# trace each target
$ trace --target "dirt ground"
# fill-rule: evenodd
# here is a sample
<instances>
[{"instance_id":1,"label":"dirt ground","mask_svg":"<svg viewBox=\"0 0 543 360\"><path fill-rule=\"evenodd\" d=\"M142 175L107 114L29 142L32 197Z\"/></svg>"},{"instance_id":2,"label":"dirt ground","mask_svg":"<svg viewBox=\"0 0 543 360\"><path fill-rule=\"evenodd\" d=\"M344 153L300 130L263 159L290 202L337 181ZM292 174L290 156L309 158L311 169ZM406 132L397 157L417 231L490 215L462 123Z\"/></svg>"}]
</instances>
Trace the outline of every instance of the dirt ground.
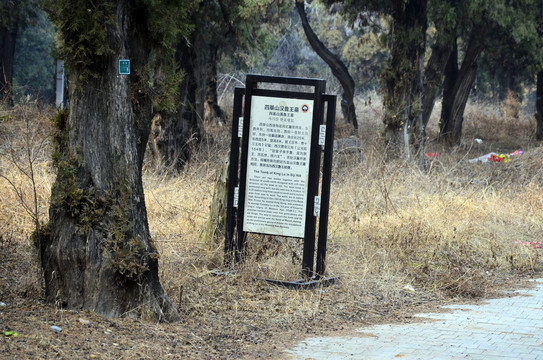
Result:
<instances>
[{"instance_id":1,"label":"dirt ground","mask_svg":"<svg viewBox=\"0 0 543 360\"><path fill-rule=\"evenodd\" d=\"M57 309L53 304L44 304L39 289L28 282L29 273L36 272L25 252L12 244L9 248L3 246L0 261L0 359L178 359L261 359L283 358L282 350L309 336L344 333L361 326L375 323L412 321L412 313L436 310L437 305L453 302L474 301L478 299L446 298L432 295L427 292L402 291L394 302L385 302L369 297L364 303L338 310L343 307L341 280L328 288L300 291L283 289L259 282L241 283L240 279L233 277L218 278L207 275L201 281L219 285L218 290L231 295L216 298L216 304L203 315L193 310L184 310L182 303L179 308L183 317L182 322L171 324L149 323L128 318L110 319L89 312ZM269 302L279 297L320 296L318 310L305 312L295 311L289 312L289 301L285 302L281 308L263 303L259 310L230 307L232 302L238 303L235 294L243 291L243 287L250 287L251 293L269 293ZM497 296L500 290L525 286L521 278L499 280L485 293L488 297ZM61 329L54 332L53 326ZM267 298L262 295L261 302ZM367 289L369 295L373 289Z\"/></svg>"}]
</instances>

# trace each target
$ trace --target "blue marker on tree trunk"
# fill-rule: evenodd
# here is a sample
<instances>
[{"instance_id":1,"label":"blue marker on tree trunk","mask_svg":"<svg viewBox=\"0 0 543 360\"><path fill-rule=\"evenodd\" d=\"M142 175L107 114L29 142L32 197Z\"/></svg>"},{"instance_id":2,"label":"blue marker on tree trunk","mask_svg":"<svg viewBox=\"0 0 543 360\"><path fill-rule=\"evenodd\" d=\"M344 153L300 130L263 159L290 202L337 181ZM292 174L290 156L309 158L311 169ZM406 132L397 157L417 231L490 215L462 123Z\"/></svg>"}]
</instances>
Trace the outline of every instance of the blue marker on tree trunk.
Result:
<instances>
[{"instance_id":1,"label":"blue marker on tree trunk","mask_svg":"<svg viewBox=\"0 0 543 360\"><path fill-rule=\"evenodd\" d=\"M126 59L123 59L119 60L119 75L130 75L130 60Z\"/></svg>"}]
</instances>

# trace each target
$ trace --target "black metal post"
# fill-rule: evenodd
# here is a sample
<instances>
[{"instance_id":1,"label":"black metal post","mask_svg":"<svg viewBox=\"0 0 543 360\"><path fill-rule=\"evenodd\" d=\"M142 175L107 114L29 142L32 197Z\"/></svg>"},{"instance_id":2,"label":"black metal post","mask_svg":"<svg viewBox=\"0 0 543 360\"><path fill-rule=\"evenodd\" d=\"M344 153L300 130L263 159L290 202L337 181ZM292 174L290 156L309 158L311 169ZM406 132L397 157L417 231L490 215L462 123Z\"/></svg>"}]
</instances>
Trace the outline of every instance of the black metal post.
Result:
<instances>
[{"instance_id":1,"label":"black metal post","mask_svg":"<svg viewBox=\"0 0 543 360\"><path fill-rule=\"evenodd\" d=\"M243 229L243 217L245 205L245 200L246 186L248 154L249 138L249 126L251 114L250 113L253 88L254 90L257 85L257 80L254 75L247 75L245 93L243 131L241 145L241 160L240 167L239 188L238 207L236 223L237 231L237 242L236 255L235 259L237 263L240 261L245 251L245 246L247 235Z\"/></svg>"},{"instance_id":2,"label":"black metal post","mask_svg":"<svg viewBox=\"0 0 543 360\"><path fill-rule=\"evenodd\" d=\"M332 95L324 95L323 99L327 104L326 128L325 147L323 165L323 172L321 192L321 206L319 222L317 253L316 276L320 277L324 276L325 268L326 248L327 240L329 205L330 198L331 176L333 153L333 144L335 123L336 107L336 96Z\"/></svg>"},{"instance_id":3,"label":"black metal post","mask_svg":"<svg viewBox=\"0 0 543 360\"><path fill-rule=\"evenodd\" d=\"M224 259L225 265L230 266L231 264L234 251L234 244L233 240L235 223L234 198L234 194L235 188L238 184L239 150L240 140L238 136L239 120L242 114L242 109L243 95L246 89L237 87L239 88L235 88L231 137L231 149L230 153L227 186L228 193L227 198L226 230L225 237L225 255Z\"/></svg>"},{"instance_id":4,"label":"black metal post","mask_svg":"<svg viewBox=\"0 0 543 360\"><path fill-rule=\"evenodd\" d=\"M323 105L322 96L324 95L326 84L325 80L318 80L315 84L315 88L313 106L313 115L311 139L311 150L309 166L308 184L308 188L306 210L306 221L304 235L304 243L302 265L302 275L306 278L312 278L314 274L314 262L316 222L316 218L314 215L314 200L318 193L320 166L320 156L321 150L318 144L320 126L323 121Z\"/></svg>"}]
</instances>

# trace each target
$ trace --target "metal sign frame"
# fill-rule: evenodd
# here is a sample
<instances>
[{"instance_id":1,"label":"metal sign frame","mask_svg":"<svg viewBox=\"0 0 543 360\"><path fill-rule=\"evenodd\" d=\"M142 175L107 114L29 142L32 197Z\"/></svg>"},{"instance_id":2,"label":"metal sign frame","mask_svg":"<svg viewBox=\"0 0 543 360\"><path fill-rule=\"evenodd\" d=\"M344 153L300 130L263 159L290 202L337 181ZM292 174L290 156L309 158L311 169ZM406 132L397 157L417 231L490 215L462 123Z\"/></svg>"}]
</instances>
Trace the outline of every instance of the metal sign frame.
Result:
<instances>
[{"instance_id":1,"label":"metal sign frame","mask_svg":"<svg viewBox=\"0 0 543 360\"><path fill-rule=\"evenodd\" d=\"M249 147L249 136L251 121L251 106L253 96L276 98L309 100L313 100L309 162L303 243L302 278L294 281L266 280L272 283L290 288L309 288L334 283L335 277L324 278L326 251L331 175L336 105L336 96L325 94L326 80L316 79L268 76L249 74L246 78L245 88L236 88L234 96L231 146L227 190L228 188L225 242L225 264L229 266L242 260L245 252L247 234L244 230L245 199L247 192L247 174ZM278 84L284 87L301 86L312 87L314 92L272 90L259 87L259 84ZM319 223L316 262L314 269L316 226L318 215ZM321 153L325 150L322 165L322 182L319 196L319 187L321 168ZM315 202L320 198L320 211L315 209ZM323 114L326 106L326 118ZM243 121L241 127L240 117ZM322 144L324 134L324 147Z\"/></svg>"}]
</instances>

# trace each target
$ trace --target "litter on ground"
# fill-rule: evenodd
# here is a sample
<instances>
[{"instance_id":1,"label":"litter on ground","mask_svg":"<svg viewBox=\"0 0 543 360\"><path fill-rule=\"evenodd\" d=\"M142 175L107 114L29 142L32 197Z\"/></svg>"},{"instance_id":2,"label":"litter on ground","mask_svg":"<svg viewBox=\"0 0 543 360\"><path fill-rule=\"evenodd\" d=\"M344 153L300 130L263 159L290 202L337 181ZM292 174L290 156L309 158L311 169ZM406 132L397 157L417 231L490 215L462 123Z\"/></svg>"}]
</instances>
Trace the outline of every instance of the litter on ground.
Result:
<instances>
[{"instance_id":1,"label":"litter on ground","mask_svg":"<svg viewBox=\"0 0 543 360\"><path fill-rule=\"evenodd\" d=\"M479 162L484 163L490 162L497 163L506 163L510 161L513 157L523 154L523 150L517 150L513 152L508 154L507 154L492 152L489 153L484 155L477 158L471 159L468 161L471 163L475 163Z\"/></svg>"}]
</instances>

